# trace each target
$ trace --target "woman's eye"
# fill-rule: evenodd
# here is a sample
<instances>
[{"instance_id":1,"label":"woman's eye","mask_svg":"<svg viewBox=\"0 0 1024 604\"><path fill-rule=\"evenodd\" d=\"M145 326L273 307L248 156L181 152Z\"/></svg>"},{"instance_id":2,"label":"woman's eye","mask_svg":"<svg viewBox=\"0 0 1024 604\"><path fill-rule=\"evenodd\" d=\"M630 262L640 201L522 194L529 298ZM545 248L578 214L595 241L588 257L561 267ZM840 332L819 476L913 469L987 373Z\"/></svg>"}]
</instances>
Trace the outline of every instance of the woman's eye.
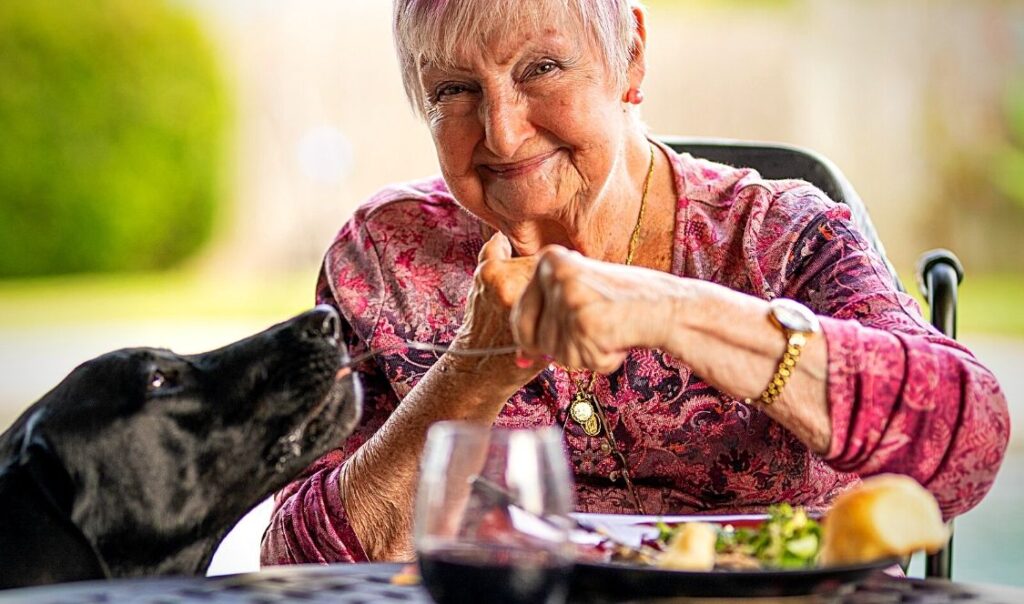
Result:
<instances>
[{"instance_id":1,"label":"woman's eye","mask_svg":"<svg viewBox=\"0 0 1024 604\"><path fill-rule=\"evenodd\" d=\"M436 91L434 96L436 100L443 100L448 97L457 95L466 91L466 87L460 84L450 84L439 87Z\"/></svg>"},{"instance_id":2,"label":"woman's eye","mask_svg":"<svg viewBox=\"0 0 1024 604\"><path fill-rule=\"evenodd\" d=\"M523 78L526 79L547 75L560 67L559 63L552 60L544 60L544 61L534 64Z\"/></svg>"},{"instance_id":3,"label":"woman's eye","mask_svg":"<svg viewBox=\"0 0 1024 604\"><path fill-rule=\"evenodd\" d=\"M535 74L539 75L543 75L550 72L554 70L557 66L554 62L548 61L538 65L535 70Z\"/></svg>"}]
</instances>

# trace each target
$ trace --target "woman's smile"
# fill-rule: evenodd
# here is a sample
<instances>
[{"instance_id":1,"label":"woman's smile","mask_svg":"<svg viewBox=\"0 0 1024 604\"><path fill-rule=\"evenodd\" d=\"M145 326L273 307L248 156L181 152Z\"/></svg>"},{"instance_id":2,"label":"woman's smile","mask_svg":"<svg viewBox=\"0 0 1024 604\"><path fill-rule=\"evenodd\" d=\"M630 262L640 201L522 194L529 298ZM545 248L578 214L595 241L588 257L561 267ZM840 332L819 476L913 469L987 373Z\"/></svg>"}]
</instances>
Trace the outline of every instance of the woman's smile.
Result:
<instances>
[{"instance_id":1,"label":"woman's smile","mask_svg":"<svg viewBox=\"0 0 1024 604\"><path fill-rule=\"evenodd\" d=\"M492 176L499 179L513 179L528 175L542 167L558 153L558 148L554 150L513 162L491 163L481 163L479 166L483 172L483 177Z\"/></svg>"}]
</instances>

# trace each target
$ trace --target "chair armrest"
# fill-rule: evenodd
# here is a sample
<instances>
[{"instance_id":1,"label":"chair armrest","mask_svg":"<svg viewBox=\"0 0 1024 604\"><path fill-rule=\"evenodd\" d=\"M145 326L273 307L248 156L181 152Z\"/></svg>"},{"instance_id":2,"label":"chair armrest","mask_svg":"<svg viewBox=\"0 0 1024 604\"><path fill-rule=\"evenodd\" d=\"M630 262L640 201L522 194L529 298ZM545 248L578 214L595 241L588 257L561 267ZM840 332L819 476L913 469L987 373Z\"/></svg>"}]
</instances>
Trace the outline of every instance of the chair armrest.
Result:
<instances>
[{"instance_id":1,"label":"chair armrest","mask_svg":"<svg viewBox=\"0 0 1024 604\"><path fill-rule=\"evenodd\" d=\"M962 264L952 252L944 249L935 249L922 254L918 262L917 278L919 289L929 304L931 324L948 337L955 339L957 334L957 317L958 287L964 276ZM925 565L925 577L951 579L953 543L953 525L952 520L948 525L950 536L945 546L938 552L926 556Z\"/></svg>"},{"instance_id":2,"label":"chair armrest","mask_svg":"<svg viewBox=\"0 0 1024 604\"><path fill-rule=\"evenodd\" d=\"M949 337L955 339L957 334L957 317L958 287L964 276L962 264L951 251L943 249L936 249L923 254L919 260L917 275L919 289L928 302L932 325Z\"/></svg>"}]
</instances>

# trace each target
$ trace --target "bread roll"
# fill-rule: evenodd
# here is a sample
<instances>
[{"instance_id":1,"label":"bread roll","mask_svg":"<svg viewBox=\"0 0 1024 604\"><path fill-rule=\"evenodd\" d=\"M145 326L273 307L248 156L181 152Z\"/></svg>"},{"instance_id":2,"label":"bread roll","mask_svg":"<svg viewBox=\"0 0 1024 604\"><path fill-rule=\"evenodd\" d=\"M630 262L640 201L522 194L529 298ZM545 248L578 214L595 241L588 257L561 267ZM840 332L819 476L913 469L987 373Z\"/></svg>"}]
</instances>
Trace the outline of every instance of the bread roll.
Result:
<instances>
[{"instance_id":1,"label":"bread roll","mask_svg":"<svg viewBox=\"0 0 1024 604\"><path fill-rule=\"evenodd\" d=\"M880 559L902 557L922 549L933 552L941 548L948 540L948 530L943 522L937 502L930 492L906 475L886 474L865 478L862 484L840 495L823 521L823 543L820 563L827 565L864 563Z\"/></svg>"}]
</instances>

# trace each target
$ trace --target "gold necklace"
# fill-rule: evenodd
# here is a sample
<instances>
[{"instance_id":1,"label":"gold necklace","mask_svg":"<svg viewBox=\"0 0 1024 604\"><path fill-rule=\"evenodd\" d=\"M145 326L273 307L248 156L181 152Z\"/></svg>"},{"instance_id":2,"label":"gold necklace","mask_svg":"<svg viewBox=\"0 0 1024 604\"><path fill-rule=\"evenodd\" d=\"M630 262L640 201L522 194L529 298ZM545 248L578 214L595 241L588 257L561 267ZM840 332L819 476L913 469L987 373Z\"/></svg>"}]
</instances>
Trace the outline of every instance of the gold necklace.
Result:
<instances>
[{"instance_id":1,"label":"gold necklace","mask_svg":"<svg viewBox=\"0 0 1024 604\"><path fill-rule=\"evenodd\" d=\"M597 400L593 393L597 375L593 372L588 385L584 388L581 378L574 380L575 390L569 409L568 415L575 422L580 425L588 436L593 437L600 434L604 420ZM650 157L648 170L643 189L638 217L631 235L624 265L632 265L636 249L638 245L645 212L649 189L655 165L654 148L653 144L649 143Z\"/></svg>"}]
</instances>

